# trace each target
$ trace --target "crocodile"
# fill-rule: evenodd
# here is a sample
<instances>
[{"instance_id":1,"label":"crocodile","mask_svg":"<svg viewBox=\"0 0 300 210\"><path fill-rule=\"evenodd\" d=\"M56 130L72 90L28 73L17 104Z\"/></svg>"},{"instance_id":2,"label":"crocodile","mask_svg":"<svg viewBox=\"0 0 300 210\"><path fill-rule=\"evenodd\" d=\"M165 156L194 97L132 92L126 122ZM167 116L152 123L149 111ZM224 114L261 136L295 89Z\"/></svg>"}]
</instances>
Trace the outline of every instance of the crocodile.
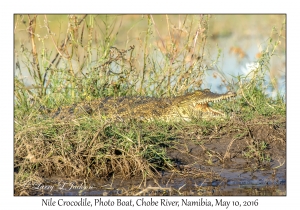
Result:
<instances>
[{"instance_id":1,"label":"crocodile","mask_svg":"<svg viewBox=\"0 0 300 210\"><path fill-rule=\"evenodd\" d=\"M224 94L219 94L211 92L208 88L203 90L197 90L191 93L188 93L184 95L175 97L167 97L159 98L135 96L117 97L119 98L110 97L94 100L90 102L85 102L71 105L71 106L60 108L54 112L50 112L51 117L57 119L72 119L86 114L89 115L96 115L101 117L101 119L108 121L124 121L128 120L149 121L155 121L155 120L168 122L189 121L196 118L208 119L218 117L225 117L226 115L221 111L211 108L209 104L211 102L217 102L221 100L228 99L235 97L236 93L230 91Z\"/></svg>"}]
</instances>

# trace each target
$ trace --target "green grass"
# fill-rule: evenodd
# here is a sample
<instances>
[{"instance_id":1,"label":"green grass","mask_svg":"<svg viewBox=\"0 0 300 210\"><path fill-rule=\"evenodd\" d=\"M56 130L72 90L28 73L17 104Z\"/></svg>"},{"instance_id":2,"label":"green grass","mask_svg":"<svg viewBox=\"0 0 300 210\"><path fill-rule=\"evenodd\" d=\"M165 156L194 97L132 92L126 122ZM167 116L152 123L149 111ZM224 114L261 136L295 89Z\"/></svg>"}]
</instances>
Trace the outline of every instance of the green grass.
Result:
<instances>
[{"instance_id":1,"label":"green grass","mask_svg":"<svg viewBox=\"0 0 300 210\"><path fill-rule=\"evenodd\" d=\"M139 95L160 97L181 95L189 91L199 89L209 66L219 62L208 57L207 43L209 39L210 15L182 16L180 21L172 16L158 17L150 15L137 19L128 31L124 31L119 16L108 15L104 16L91 15L63 16L67 23L67 31L62 26L55 28L46 16L37 15L21 16L15 15L15 23L17 28L31 27L30 36L26 41L31 44L22 44L15 58L16 62L14 85L15 108L14 165L16 172L15 183L19 184L34 179L55 175L67 177L108 177L119 172L125 178L139 175L155 178L160 170L174 170L174 162L167 156L166 149L173 144L184 129L200 127L199 135L210 135L218 126L224 126L230 122L230 117L222 121L214 120L209 122L200 120L187 123L176 123L154 122L141 124L133 122L127 123L107 124L101 120L86 116L70 121L58 121L54 119L41 117L41 107L52 109L82 101L90 101L97 98ZM282 36L279 32L274 40L275 35L271 34L262 56L257 62L259 66L251 76L235 78L232 83L225 83L239 94L234 101L217 103L213 106L229 114L233 113L244 121L249 121L257 116L286 115L285 101L279 96L275 99L266 96L264 79L267 74L271 57L274 56ZM262 161L269 161L270 157L265 154L266 144L262 142L254 146L250 145L245 155L249 159L258 158ZM126 38L124 48L115 47L121 32ZM32 80L29 85L20 66L26 69ZM167 23L164 29L158 28L157 23L163 17ZM138 25L142 25L143 30L131 37ZM174 21L180 22L181 29L173 28ZM44 24L42 30L37 24ZM207 159L208 164L212 164L211 159ZM162 36L164 31L168 36Z\"/></svg>"}]
</instances>

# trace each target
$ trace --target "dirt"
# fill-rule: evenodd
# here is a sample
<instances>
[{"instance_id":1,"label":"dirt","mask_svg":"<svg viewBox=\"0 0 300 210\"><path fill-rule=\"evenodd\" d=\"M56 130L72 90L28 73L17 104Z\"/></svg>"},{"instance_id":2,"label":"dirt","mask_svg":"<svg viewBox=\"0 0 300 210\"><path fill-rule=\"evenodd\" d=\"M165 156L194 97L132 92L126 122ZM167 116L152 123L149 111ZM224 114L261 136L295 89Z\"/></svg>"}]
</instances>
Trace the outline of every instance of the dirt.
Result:
<instances>
[{"instance_id":1,"label":"dirt","mask_svg":"<svg viewBox=\"0 0 300 210\"><path fill-rule=\"evenodd\" d=\"M174 162L175 169L167 171L159 171L158 176L154 179L143 179L143 177L134 177L125 180L121 176L117 174L105 179L93 180L70 180L55 178L44 180L40 183L35 183L35 187L30 190L29 195L286 195L286 121L284 117L264 117L256 118L246 123L240 119L231 120L229 123L211 127L205 130L197 124L185 128L176 134L177 138L172 140L171 144L166 147L167 156ZM14 194L22 194L19 191ZM49 190L51 185L53 189Z\"/></svg>"}]
</instances>

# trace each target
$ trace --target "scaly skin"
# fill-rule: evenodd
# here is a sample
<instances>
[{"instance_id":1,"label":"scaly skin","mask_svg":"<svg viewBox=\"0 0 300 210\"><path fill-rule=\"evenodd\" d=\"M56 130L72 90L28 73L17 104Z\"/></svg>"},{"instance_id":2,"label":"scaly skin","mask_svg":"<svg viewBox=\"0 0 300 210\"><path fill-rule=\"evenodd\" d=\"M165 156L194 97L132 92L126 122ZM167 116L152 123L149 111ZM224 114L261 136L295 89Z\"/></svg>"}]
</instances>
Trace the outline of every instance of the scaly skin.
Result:
<instances>
[{"instance_id":1,"label":"scaly skin","mask_svg":"<svg viewBox=\"0 0 300 210\"><path fill-rule=\"evenodd\" d=\"M170 122L186 121L190 121L194 118L201 118L208 119L218 117L223 117L226 115L220 111L211 108L208 103L211 102L217 102L221 100L228 99L236 96L236 94L232 92L228 92L224 94L218 94L210 92L210 90L206 89L201 91L200 90L181 96L170 98L133 97L107 98L95 100L91 102L79 103L72 106L61 108L54 112L50 113L51 117L58 119L73 119L86 114L99 116L106 121L125 121L129 120L148 121L152 121L154 120Z\"/></svg>"}]
</instances>

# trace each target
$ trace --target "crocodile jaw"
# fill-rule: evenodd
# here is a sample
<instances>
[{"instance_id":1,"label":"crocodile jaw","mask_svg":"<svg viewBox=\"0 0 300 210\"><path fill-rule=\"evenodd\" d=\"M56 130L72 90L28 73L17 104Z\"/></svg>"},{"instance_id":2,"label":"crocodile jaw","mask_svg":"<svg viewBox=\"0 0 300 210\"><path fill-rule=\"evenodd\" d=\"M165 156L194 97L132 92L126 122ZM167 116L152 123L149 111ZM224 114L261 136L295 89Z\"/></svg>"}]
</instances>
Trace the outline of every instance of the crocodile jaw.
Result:
<instances>
[{"instance_id":1,"label":"crocodile jaw","mask_svg":"<svg viewBox=\"0 0 300 210\"><path fill-rule=\"evenodd\" d=\"M197 104L195 107L195 109L200 111L204 113L208 113L212 115L217 116L222 115L220 116L225 116L225 113L222 112L218 110L212 108L207 104L209 103L204 103L206 104Z\"/></svg>"},{"instance_id":2,"label":"crocodile jaw","mask_svg":"<svg viewBox=\"0 0 300 210\"><path fill-rule=\"evenodd\" d=\"M225 117L227 115L221 111L211 108L208 103L211 102L218 102L222 100L228 100L236 96L236 93L230 92L228 92L224 94L219 94L213 93L206 89L207 90L204 90L201 96L202 99L199 100L193 103L193 108L194 106L195 111L200 112L202 116L202 118L206 119L211 118Z\"/></svg>"},{"instance_id":3,"label":"crocodile jaw","mask_svg":"<svg viewBox=\"0 0 300 210\"><path fill-rule=\"evenodd\" d=\"M212 108L207 104L209 103L204 103L206 104L198 104L195 106L195 110L196 110L201 113L201 118L206 119L212 118L225 117L226 115L226 114L218 110Z\"/></svg>"}]
</instances>

